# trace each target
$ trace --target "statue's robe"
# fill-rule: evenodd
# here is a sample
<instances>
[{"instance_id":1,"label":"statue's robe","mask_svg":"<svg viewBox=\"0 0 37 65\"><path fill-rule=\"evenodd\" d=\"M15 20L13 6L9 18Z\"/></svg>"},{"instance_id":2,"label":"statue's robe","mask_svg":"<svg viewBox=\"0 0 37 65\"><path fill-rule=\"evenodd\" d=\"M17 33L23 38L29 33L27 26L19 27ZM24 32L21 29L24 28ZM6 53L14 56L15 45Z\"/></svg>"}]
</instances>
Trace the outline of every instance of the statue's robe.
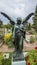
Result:
<instances>
[{"instance_id":1,"label":"statue's robe","mask_svg":"<svg viewBox=\"0 0 37 65\"><path fill-rule=\"evenodd\" d=\"M21 31L19 30L23 28L23 26L21 25L16 24L15 26L14 24L13 36L15 49L21 51L22 51L23 47L23 36Z\"/></svg>"}]
</instances>

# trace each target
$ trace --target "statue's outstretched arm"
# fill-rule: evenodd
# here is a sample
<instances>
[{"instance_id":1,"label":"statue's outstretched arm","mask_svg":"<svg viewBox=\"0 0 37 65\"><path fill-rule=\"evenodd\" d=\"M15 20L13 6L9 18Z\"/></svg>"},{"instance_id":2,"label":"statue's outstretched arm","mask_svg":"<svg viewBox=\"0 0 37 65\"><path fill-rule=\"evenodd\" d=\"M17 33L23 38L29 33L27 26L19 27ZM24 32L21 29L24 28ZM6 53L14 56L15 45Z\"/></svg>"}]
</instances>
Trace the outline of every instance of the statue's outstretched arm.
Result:
<instances>
[{"instance_id":1,"label":"statue's outstretched arm","mask_svg":"<svg viewBox=\"0 0 37 65\"><path fill-rule=\"evenodd\" d=\"M34 13L30 13L24 20L22 23L24 26L33 14L34 16Z\"/></svg>"},{"instance_id":2,"label":"statue's outstretched arm","mask_svg":"<svg viewBox=\"0 0 37 65\"><path fill-rule=\"evenodd\" d=\"M15 23L12 19L11 21L11 17L10 17L6 14L4 12L0 12L0 13L8 19L13 26Z\"/></svg>"}]
</instances>

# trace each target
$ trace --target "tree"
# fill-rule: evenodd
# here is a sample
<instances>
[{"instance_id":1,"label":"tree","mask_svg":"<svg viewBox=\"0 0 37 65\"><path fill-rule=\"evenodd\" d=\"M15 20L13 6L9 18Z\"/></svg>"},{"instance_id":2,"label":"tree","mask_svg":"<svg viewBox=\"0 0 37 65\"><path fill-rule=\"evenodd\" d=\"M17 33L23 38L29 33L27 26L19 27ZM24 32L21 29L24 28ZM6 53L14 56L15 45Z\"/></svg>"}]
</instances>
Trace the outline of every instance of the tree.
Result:
<instances>
[{"instance_id":1,"label":"tree","mask_svg":"<svg viewBox=\"0 0 37 65\"><path fill-rule=\"evenodd\" d=\"M26 29L27 31L31 30L32 26L31 23L29 23L26 25Z\"/></svg>"},{"instance_id":2,"label":"tree","mask_svg":"<svg viewBox=\"0 0 37 65\"><path fill-rule=\"evenodd\" d=\"M8 23L9 24L3 25L3 28L11 29L12 25Z\"/></svg>"},{"instance_id":3,"label":"tree","mask_svg":"<svg viewBox=\"0 0 37 65\"><path fill-rule=\"evenodd\" d=\"M33 26L37 33L37 5L35 11L35 12L33 20Z\"/></svg>"},{"instance_id":4,"label":"tree","mask_svg":"<svg viewBox=\"0 0 37 65\"><path fill-rule=\"evenodd\" d=\"M30 22L29 24L28 26L28 30L31 30L32 27Z\"/></svg>"},{"instance_id":5,"label":"tree","mask_svg":"<svg viewBox=\"0 0 37 65\"><path fill-rule=\"evenodd\" d=\"M2 27L3 23L0 19L0 29Z\"/></svg>"}]
</instances>

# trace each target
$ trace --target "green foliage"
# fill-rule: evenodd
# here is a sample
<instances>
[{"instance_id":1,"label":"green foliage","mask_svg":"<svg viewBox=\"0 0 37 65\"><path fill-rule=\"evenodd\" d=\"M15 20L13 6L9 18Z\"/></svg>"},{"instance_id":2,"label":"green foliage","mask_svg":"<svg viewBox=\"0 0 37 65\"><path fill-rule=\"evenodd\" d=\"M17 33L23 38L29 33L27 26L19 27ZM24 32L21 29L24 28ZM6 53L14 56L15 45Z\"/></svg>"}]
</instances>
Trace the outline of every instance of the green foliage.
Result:
<instances>
[{"instance_id":1,"label":"green foliage","mask_svg":"<svg viewBox=\"0 0 37 65\"><path fill-rule=\"evenodd\" d=\"M0 53L0 65L2 65L3 53Z\"/></svg>"},{"instance_id":2,"label":"green foliage","mask_svg":"<svg viewBox=\"0 0 37 65\"><path fill-rule=\"evenodd\" d=\"M3 23L0 19L0 28L2 28L2 25Z\"/></svg>"},{"instance_id":3,"label":"green foliage","mask_svg":"<svg viewBox=\"0 0 37 65\"><path fill-rule=\"evenodd\" d=\"M28 32L31 34L35 35L36 33L34 29L33 28Z\"/></svg>"},{"instance_id":4,"label":"green foliage","mask_svg":"<svg viewBox=\"0 0 37 65\"><path fill-rule=\"evenodd\" d=\"M32 28L30 23L29 22L28 29L28 30L32 30L30 29Z\"/></svg>"},{"instance_id":5,"label":"green foliage","mask_svg":"<svg viewBox=\"0 0 37 65\"><path fill-rule=\"evenodd\" d=\"M35 42L35 38L36 37L32 36L30 38L30 43L31 43Z\"/></svg>"},{"instance_id":6,"label":"green foliage","mask_svg":"<svg viewBox=\"0 0 37 65\"><path fill-rule=\"evenodd\" d=\"M9 34L5 34L4 38L4 42L7 44L9 48L13 48L15 46L13 44L12 33L7 33Z\"/></svg>"},{"instance_id":7,"label":"green foliage","mask_svg":"<svg viewBox=\"0 0 37 65\"><path fill-rule=\"evenodd\" d=\"M10 29L12 26L12 25L8 23L7 25L3 25L3 29L4 28Z\"/></svg>"},{"instance_id":8,"label":"green foliage","mask_svg":"<svg viewBox=\"0 0 37 65\"><path fill-rule=\"evenodd\" d=\"M28 65L37 65L37 50L33 50L29 52L27 58L26 56L27 64Z\"/></svg>"},{"instance_id":9,"label":"green foliage","mask_svg":"<svg viewBox=\"0 0 37 65\"><path fill-rule=\"evenodd\" d=\"M26 29L27 31L31 30L32 26L31 27L31 23L29 23L26 25Z\"/></svg>"},{"instance_id":10,"label":"green foliage","mask_svg":"<svg viewBox=\"0 0 37 65\"><path fill-rule=\"evenodd\" d=\"M3 41L3 36L0 31L0 48L3 44L4 39Z\"/></svg>"},{"instance_id":11,"label":"green foliage","mask_svg":"<svg viewBox=\"0 0 37 65\"><path fill-rule=\"evenodd\" d=\"M13 48L14 47L12 38L9 40L7 40L7 44L9 48Z\"/></svg>"},{"instance_id":12,"label":"green foliage","mask_svg":"<svg viewBox=\"0 0 37 65\"><path fill-rule=\"evenodd\" d=\"M2 35L0 33L0 39L2 39Z\"/></svg>"},{"instance_id":13,"label":"green foliage","mask_svg":"<svg viewBox=\"0 0 37 65\"><path fill-rule=\"evenodd\" d=\"M9 59L2 59L2 65L11 65L12 57L12 53L9 53Z\"/></svg>"},{"instance_id":14,"label":"green foliage","mask_svg":"<svg viewBox=\"0 0 37 65\"><path fill-rule=\"evenodd\" d=\"M33 20L33 26L37 33L37 5L35 11L35 12Z\"/></svg>"},{"instance_id":15,"label":"green foliage","mask_svg":"<svg viewBox=\"0 0 37 65\"><path fill-rule=\"evenodd\" d=\"M3 59L2 61L2 65L11 65L11 63L9 59Z\"/></svg>"},{"instance_id":16,"label":"green foliage","mask_svg":"<svg viewBox=\"0 0 37 65\"><path fill-rule=\"evenodd\" d=\"M8 59L4 59L4 58L3 54L5 53L0 53L0 65L11 65L12 57L12 53L9 53L9 58Z\"/></svg>"}]
</instances>

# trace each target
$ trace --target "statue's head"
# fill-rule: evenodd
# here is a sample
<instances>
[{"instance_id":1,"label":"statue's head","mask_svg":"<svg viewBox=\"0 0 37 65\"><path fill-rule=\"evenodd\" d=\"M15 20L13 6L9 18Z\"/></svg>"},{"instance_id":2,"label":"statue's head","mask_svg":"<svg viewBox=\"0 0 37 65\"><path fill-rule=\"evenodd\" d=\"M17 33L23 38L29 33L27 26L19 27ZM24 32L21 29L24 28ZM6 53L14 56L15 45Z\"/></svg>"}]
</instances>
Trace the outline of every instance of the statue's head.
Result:
<instances>
[{"instance_id":1,"label":"statue's head","mask_svg":"<svg viewBox=\"0 0 37 65\"><path fill-rule=\"evenodd\" d=\"M19 16L17 19L17 24L19 24L20 25L22 21L22 20Z\"/></svg>"}]
</instances>

